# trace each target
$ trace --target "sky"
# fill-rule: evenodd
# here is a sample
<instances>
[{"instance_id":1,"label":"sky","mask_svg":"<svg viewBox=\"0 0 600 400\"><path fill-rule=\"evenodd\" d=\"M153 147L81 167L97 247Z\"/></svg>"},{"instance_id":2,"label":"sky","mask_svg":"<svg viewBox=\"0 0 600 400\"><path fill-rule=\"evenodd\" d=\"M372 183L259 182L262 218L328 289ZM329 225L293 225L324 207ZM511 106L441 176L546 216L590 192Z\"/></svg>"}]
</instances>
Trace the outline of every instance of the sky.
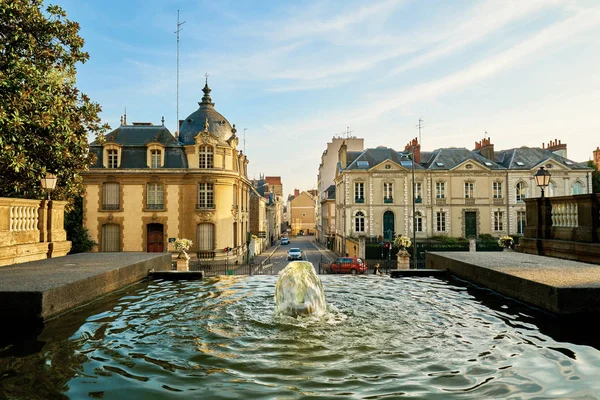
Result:
<instances>
[{"instance_id":1,"label":"sky","mask_svg":"<svg viewBox=\"0 0 600 400\"><path fill-rule=\"evenodd\" d=\"M149 0L107 1L56 0L50 2L64 7L69 19L79 22L90 61L78 67L77 83L80 90L102 106L101 119L115 129L126 107L128 122L150 122L160 125L162 116L169 131L176 131L176 118L183 119L197 109L207 73L214 107L238 128L239 147L249 157L248 177L281 176L285 194L316 188L321 155L332 137L349 134L364 139L366 148L385 146L401 151L412 138L418 137L418 120L423 120L421 132L422 151L445 147L474 148L475 142L489 136L496 150L525 146L538 147L556 138L567 144L568 158L586 162L600 143L600 2L593 0L572 1L552 0L484 0L282 1L211 0L201 1ZM181 21L179 63L179 115L177 109L177 12Z\"/></svg>"}]
</instances>

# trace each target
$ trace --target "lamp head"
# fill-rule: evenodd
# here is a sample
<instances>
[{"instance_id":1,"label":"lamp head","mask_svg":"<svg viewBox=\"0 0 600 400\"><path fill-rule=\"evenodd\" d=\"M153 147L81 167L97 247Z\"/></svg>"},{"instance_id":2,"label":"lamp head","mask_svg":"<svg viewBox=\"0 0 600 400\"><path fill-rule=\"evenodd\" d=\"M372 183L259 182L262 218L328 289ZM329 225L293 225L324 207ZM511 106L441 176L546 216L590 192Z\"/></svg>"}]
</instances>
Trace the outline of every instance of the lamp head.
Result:
<instances>
[{"instance_id":1,"label":"lamp head","mask_svg":"<svg viewBox=\"0 0 600 400\"><path fill-rule=\"evenodd\" d=\"M56 175L47 172L45 177L41 178L41 185L43 189L50 191L54 190L56 186L57 180L57 179Z\"/></svg>"}]
</instances>

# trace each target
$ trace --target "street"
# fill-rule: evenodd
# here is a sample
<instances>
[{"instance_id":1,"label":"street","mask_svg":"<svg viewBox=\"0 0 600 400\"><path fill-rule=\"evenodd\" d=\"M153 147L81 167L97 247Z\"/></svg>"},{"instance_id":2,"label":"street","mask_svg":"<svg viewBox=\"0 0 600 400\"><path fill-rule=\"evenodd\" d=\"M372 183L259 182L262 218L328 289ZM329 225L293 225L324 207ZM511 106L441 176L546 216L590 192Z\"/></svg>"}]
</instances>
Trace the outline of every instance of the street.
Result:
<instances>
[{"instance_id":1,"label":"street","mask_svg":"<svg viewBox=\"0 0 600 400\"><path fill-rule=\"evenodd\" d=\"M287 259L287 253L290 248L299 248L302 252L302 256L303 260L311 262L318 271L320 261L329 262L336 256L333 253L317 243L315 236L290 236L290 243L287 245L279 245L279 241L275 246L279 246L272 255L268 264L272 264L272 268L273 274L278 274L280 270L284 268L289 262ZM254 257L254 262L259 263L267 259L267 258L273 249L272 247L267 249L261 255Z\"/></svg>"}]
</instances>

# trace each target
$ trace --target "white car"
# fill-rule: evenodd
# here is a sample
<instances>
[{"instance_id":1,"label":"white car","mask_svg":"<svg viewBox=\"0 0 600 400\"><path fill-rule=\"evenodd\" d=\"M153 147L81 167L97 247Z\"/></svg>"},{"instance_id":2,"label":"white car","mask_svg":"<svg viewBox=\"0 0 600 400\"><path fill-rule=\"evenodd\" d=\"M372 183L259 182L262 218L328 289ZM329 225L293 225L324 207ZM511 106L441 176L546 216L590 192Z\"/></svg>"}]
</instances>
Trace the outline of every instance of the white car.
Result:
<instances>
[{"instance_id":1,"label":"white car","mask_svg":"<svg viewBox=\"0 0 600 400\"><path fill-rule=\"evenodd\" d=\"M288 252L287 259L288 261L295 260L302 260L302 253L300 249L298 248L290 248L290 249Z\"/></svg>"}]
</instances>

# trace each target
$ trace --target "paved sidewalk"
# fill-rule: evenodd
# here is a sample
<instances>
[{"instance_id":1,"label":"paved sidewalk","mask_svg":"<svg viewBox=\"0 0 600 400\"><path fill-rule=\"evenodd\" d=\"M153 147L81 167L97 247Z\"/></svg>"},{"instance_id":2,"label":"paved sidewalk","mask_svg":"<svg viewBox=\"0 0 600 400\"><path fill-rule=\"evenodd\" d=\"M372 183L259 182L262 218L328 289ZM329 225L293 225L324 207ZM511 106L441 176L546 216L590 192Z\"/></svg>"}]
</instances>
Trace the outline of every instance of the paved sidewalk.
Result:
<instances>
[{"instance_id":1,"label":"paved sidewalk","mask_svg":"<svg viewBox=\"0 0 600 400\"><path fill-rule=\"evenodd\" d=\"M327 248L327 247L320 243L315 239L311 239L311 244L318 249L323 257L323 261L329 263L333 262L337 257L337 255L332 251Z\"/></svg>"}]
</instances>

